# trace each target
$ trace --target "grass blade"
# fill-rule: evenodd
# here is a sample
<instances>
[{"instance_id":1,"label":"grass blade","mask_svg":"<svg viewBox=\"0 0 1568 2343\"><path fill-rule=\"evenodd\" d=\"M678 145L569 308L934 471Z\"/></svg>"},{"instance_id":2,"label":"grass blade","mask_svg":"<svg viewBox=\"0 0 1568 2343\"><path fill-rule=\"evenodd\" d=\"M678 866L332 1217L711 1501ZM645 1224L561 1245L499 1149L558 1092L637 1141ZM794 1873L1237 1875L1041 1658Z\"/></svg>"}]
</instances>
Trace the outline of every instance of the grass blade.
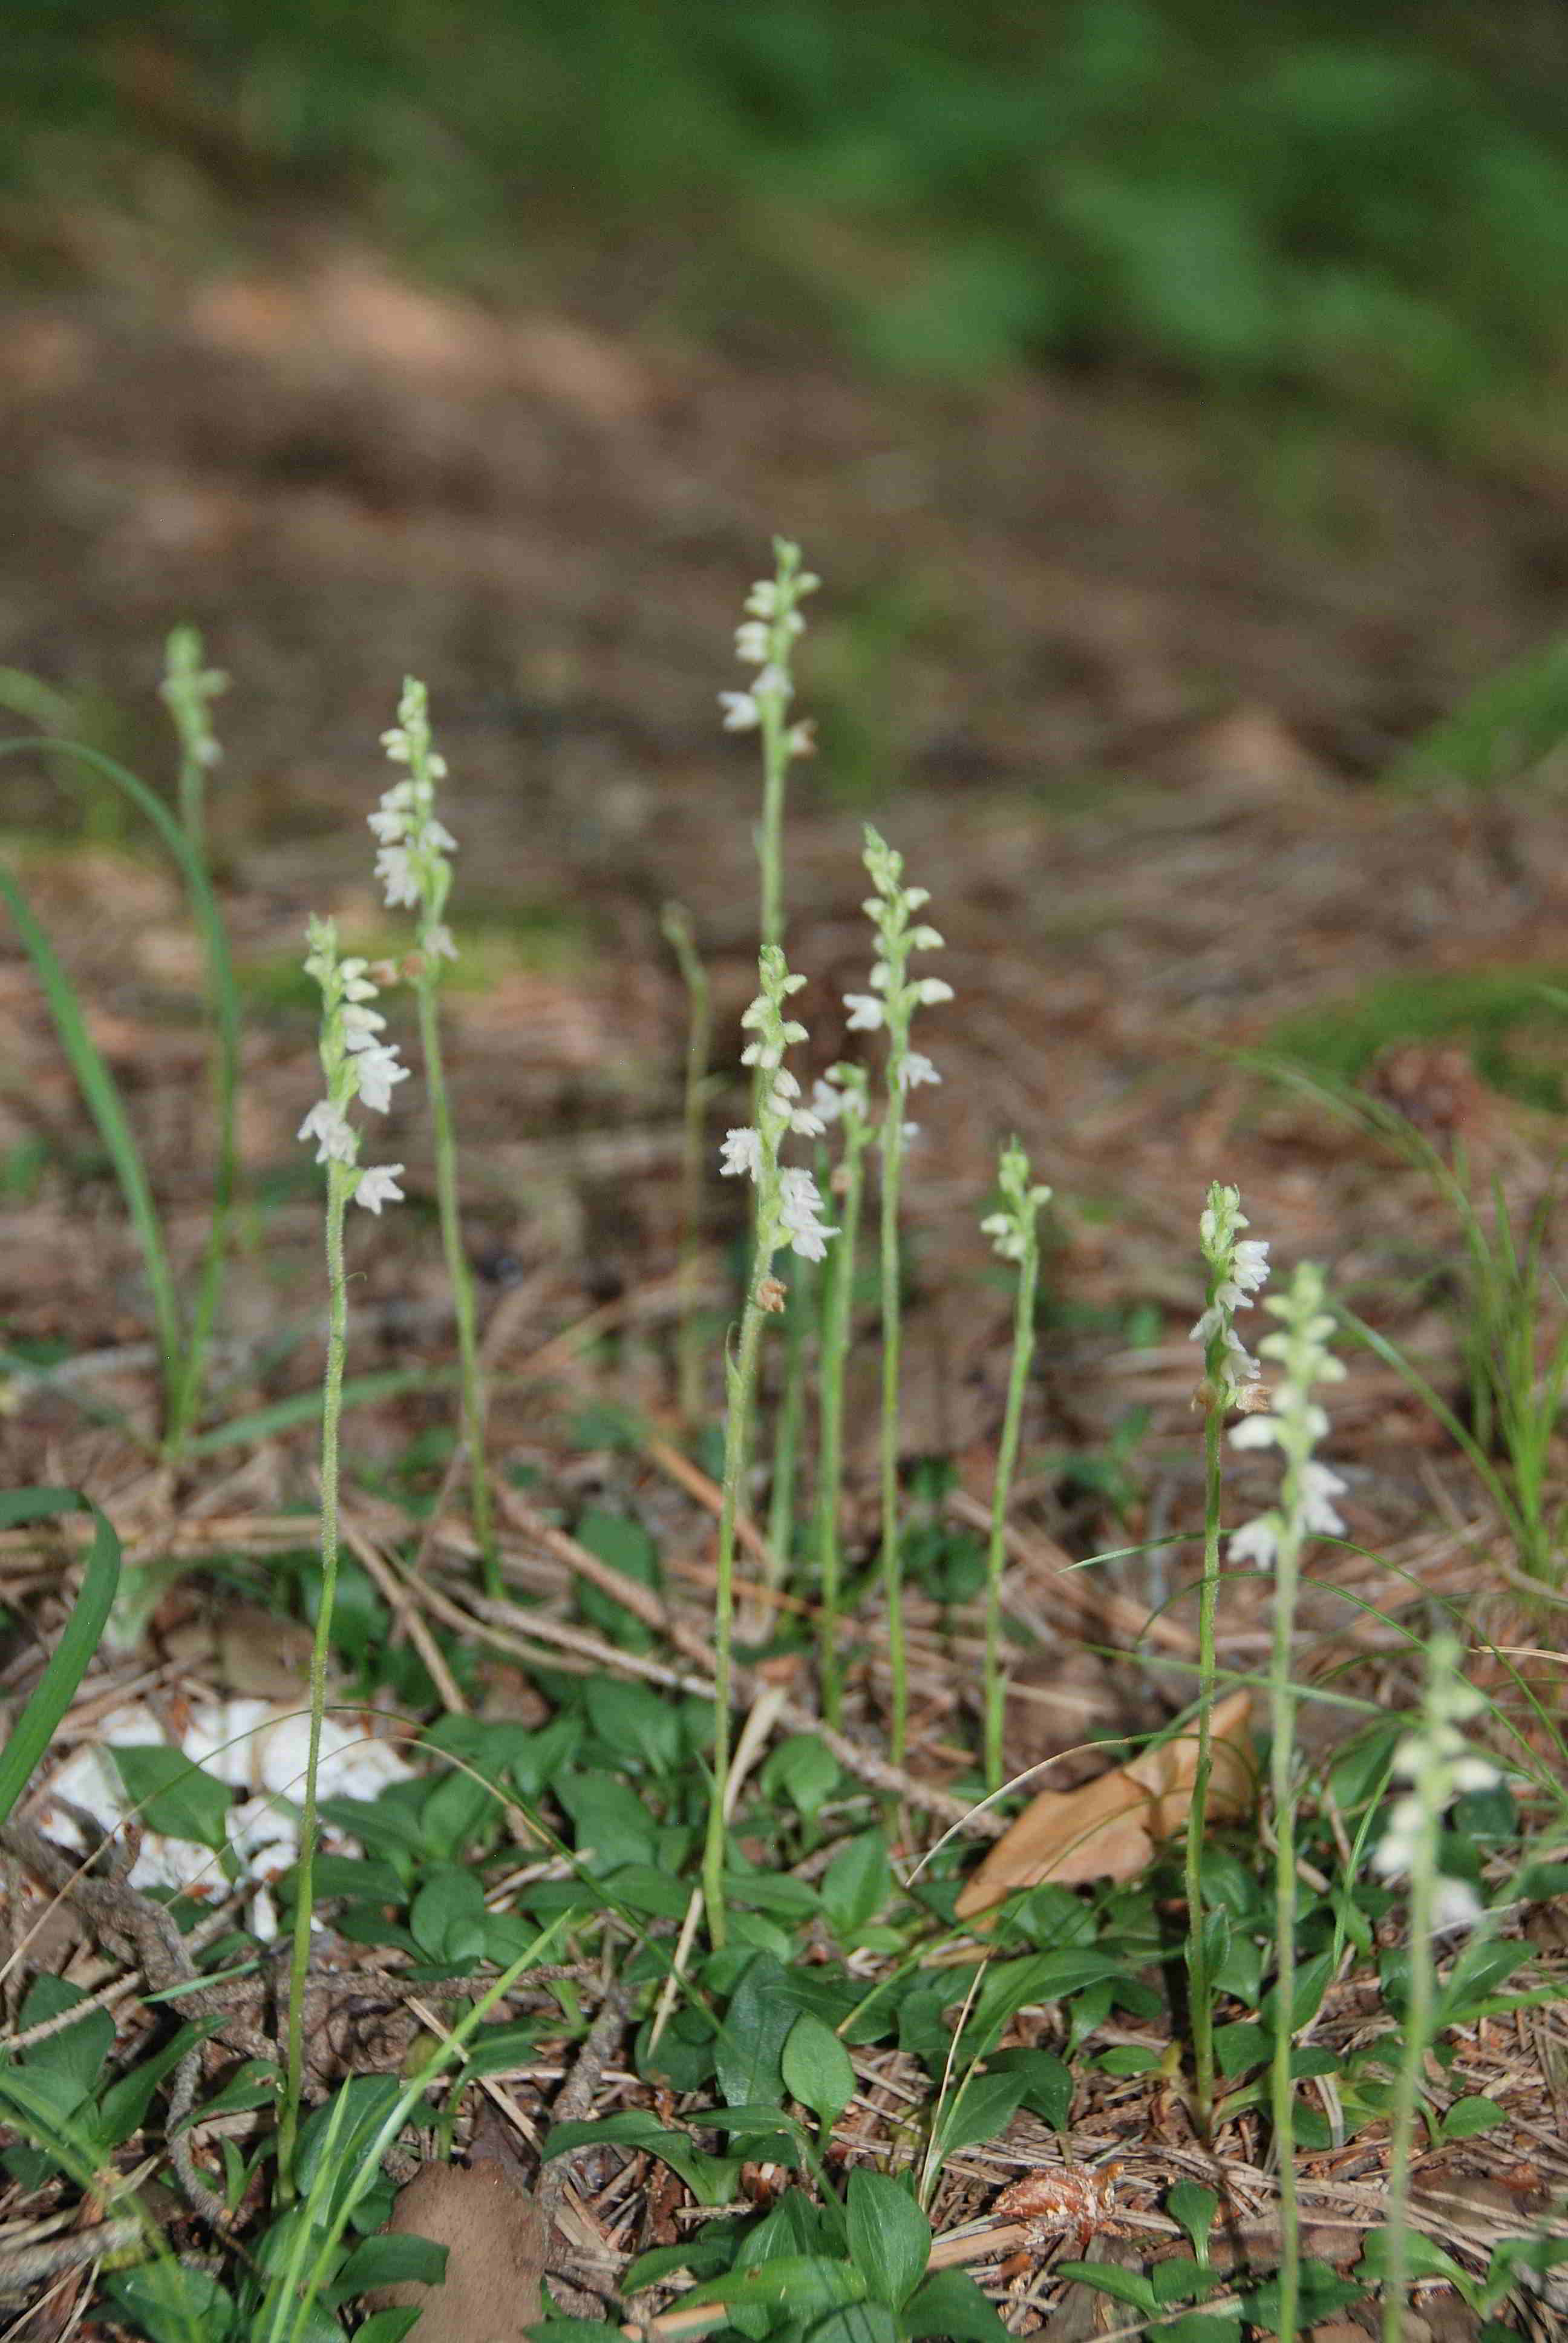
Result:
<instances>
[{"instance_id":1,"label":"grass blade","mask_svg":"<svg viewBox=\"0 0 1568 2343\"><path fill-rule=\"evenodd\" d=\"M82 1587L60 1641L0 1754L0 1822L11 1813L45 1751L99 1644L118 1587L121 1559L120 1542L110 1522L90 1500L75 1490L36 1487L0 1494L0 1529L75 1511L88 1512L95 1523Z\"/></svg>"}]
</instances>

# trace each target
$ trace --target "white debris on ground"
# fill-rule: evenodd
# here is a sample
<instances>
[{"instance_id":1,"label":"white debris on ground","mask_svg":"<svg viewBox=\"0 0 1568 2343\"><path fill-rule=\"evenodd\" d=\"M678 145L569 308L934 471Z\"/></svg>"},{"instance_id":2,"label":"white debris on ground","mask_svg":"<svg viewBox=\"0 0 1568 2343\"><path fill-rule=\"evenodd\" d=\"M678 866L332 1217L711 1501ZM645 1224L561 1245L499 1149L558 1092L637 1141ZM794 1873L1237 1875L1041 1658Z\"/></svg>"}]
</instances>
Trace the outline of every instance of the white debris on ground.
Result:
<instances>
[{"instance_id":1,"label":"white debris on ground","mask_svg":"<svg viewBox=\"0 0 1568 2343\"><path fill-rule=\"evenodd\" d=\"M240 1879L249 1889L249 1922L256 1936L270 1941L279 1924L270 1885L298 1858L298 1822L309 1736L308 1715L256 1698L236 1698L196 1708L176 1745L150 1709L138 1704L116 1711L104 1721L96 1741L68 1758L49 1779L45 1798L65 1800L87 1812L107 1835L132 1819L132 1803L111 1753L116 1746L175 1745L209 1776L249 1796L233 1805L226 1820L228 1843ZM328 1715L322 1722L317 1796L373 1800L389 1785L412 1778L414 1770L393 1746L356 1725ZM136 1889L171 1890L215 1898L230 1892L223 1865L212 1848L149 1830L144 1834L127 1883ZM40 1825L64 1849L85 1853L83 1833L65 1810L45 1807ZM337 1850L347 1852L352 1843L338 1836Z\"/></svg>"}]
</instances>

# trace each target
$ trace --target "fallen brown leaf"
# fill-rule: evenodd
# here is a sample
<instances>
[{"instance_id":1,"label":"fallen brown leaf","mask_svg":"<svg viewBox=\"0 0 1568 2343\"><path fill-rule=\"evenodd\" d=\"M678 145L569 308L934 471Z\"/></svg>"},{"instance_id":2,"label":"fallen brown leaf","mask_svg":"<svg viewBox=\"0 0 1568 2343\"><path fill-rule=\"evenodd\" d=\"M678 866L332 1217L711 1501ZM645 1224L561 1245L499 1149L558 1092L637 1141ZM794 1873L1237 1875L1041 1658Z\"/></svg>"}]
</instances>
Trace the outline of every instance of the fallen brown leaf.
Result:
<instances>
[{"instance_id":1,"label":"fallen brown leaf","mask_svg":"<svg viewBox=\"0 0 1568 2343\"><path fill-rule=\"evenodd\" d=\"M957 1916L967 1917L986 1911L1017 1890L1046 1882L1070 1885L1098 1878L1131 1879L1144 1870L1157 1845L1182 1828L1191 1806L1199 1742L1194 1729L1070 1792L1041 1791L987 1856L957 1901ZM1252 1695L1243 1689L1217 1704L1212 1715L1212 1765L1208 1810L1212 1819L1232 1818L1251 1808L1256 1772L1247 1732Z\"/></svg>"},{"instance_id":2,"label":"fallen brown leaf","mask_svg":"<svg viewBox=\"0 0 1568 2343\"><path fill-rule=\"evenodd\" d=\"M390 2232L417 2235L448 2248L446 2281L438 2289L407 2281L372 2290L371 2308L421 2307L421 2315L410 2331L411 2343L519 2343L539 2318L546 2247L544 2218L533 2197L498 2162L462 2166L428 2164L399 2192L388 2226Z\"/></svg>"}]
</instances>

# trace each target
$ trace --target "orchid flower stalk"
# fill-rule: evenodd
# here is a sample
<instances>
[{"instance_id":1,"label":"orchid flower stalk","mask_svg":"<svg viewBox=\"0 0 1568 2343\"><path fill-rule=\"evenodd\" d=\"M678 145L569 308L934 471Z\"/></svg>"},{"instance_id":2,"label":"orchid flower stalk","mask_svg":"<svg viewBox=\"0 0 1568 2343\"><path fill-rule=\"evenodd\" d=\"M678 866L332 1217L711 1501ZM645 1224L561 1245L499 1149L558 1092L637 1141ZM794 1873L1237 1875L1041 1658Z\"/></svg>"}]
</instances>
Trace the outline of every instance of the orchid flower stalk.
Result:
<instances>
[{"instance_id":1,"label":"orchid flower stalk","mask_svg":"<svg viewBox=\"0 0 1568 2343\"><path fill-rule=\"evenodd\" d=\"M773 540L776 566L774 578L757 581L747 597L744 619L736 631L736 656L759 669L748 689L720 693L725 730L759 730L762 751L764 791L761 820L756 833L761 887L760 943L783 946L782 828L785 790L789 762L813 752L813 729L809 721L789 721L794 644L805 628L798 605L819 588L819 578L802 568L799 546L780 537Z\"/></svg>"},{"instance_id":2,"label":"orchid flower stalk","mask_svg":"<svg viewBox=\"0 0 1568 2343\"><path fill-rule=\"evenodd\" d=\"M356 1103L378 1113L388 1111L394 1088L409 1075L395 1047L379 1040L387 1021L371 1004L378 995L362 958L339 959L335 923L312 918L306 970L319 986L323 1001L318 1050L325 1092L300 1126L298 1137L316 1143L316 1161L327 1169L326 1243L329 1301L327 1345L323 1393L320 1536L322 1583L314 1635L309 1682L309 1730L301 1825L287 2018L286 2082L279 2123L279 2171L285 2193L290 2191L303 2078L303 2026L312 1917L312 1880L317 1828L317 1787L338 1559L339 1431L347 1326L347 1292L344 1244L347 1207L351 1201L379 1217L385 1203L403 1199L397 1182L403 1164L362 1166L358 1160L360 1131L348 1112Z\"/></svg>"},{"instance_id":3,"label":"orchid flower stalk","mask_svg":"<svg viewBox=\"0 0 1568 2343\"><path fill-rule=\"evenodd\" d=\"M789 972L780 948L764 945L759 955L760 990L741 1020L753 1037L742 1051L742 1062L758 1072L756 1121L728 1132L721 1151L721 1174L751 1179L757 1188L754 1247L747 1300L735 1351L727 1360L728 1406L717 1564L713 1775L703 1863L703 1886L709 1936L716 1951L727 1941L727 1917L723 1896L724 1841L723 1796L729 1766L736 1525L747 1460L748 1430L764 1319L783 1308L784 1291L773 1273L774 1258L786 1247L808 1261L822 1261L834 1229L822 1223L823 1202L810 1171L780 1164L779 1148L791 1132L820 1136L825 1125L811 1107L800 1105L800 1083L783 1063L787 1050L807 1040L806 1028L785 1013L787 1002L806 980Z\"/></svg>"},{"instance_id":4,"label":"orchid flower stalk","mask_svg":"<svg viewBox=\"0 0 1568 2343\"><path fill-rule=\"evenodd\" d=\"M1015 1137L1001 1152L998 1171L1003 1205L980 1222L999 1257L1017 1266L1012 1352L1008 1392L995 1477L988 1560L985 1634L984 1758L987 1791L998 1790L1002 1783L1005 1694L1001 1664L1001 1585L1004 1567L1007 1512L1020 1441L1023 1401L1034 1349L1034 1311L1039 1263L1038 1213L1052 1194L1050 1186L1032 1185L1029 1157Z\"/></svg>"},{"instance_id":5,"label":"orchid flower stalk","mask_svg":"<svg viewBox=\"0 0 1568 2343\"><path fill-rule=\"evenodd\" d=\"M1211 1722L1217 1679L1216 1636L1221 1485L1221 1435L1227 1413L1265 1403L1258 1366L1234 1329L1235 1313L1249 1306L1268 1275L1268 1242L1241 1237L1248 1224L1236 1187L1213 1182L1201 1217L1200 1240L1207 1269L1205 1306L1190 1336L1203 1346L1205 1376L1194 1399L1204 1413L1205 1481L1205 1539L1199 1614L1200 1689L1197 1758L1185 1849L1185 1882L1188 1914L1187 1966L1194 2057L1195 2111L1200 2137L1209 2138L1215 2091L1211 1983L1206 1950L1202 1858L1212 1765Z\"/></svg>"},{"instance_id":6,"label":"orchid flower stalk","mask_svg":"<svg viewBox=\"0 0 1568 2343\"><path fill-rule=\"evenodd\" d=\"M474 1282L462 1236L455 1137L447 1083L437 995L445 963L457 959L457 949L444 916L452 879L450 860L457 842L436 813L436 784L447 777L447 761L433 747L425 685L408 678L398 707L398 723L381 737L389 760L408 769L406 776L386 790L367 821L379 843L375 866L388 907L407 906L416 912L417 947L412 973L431 1111L439 1223L458 1337L464 1439L467 1455L471 1515L486 1593L494 1600L504 1593L496 1546L486 1454L486 1396L478 1349Z\"/></svg>"},{"instance_id":7,"label":"orchid flower stalk","mask_svg":"<svg viewBox=\"0 0 1568 2343\"><path fill-rule=\"evenodd\" d=\"M890 1755L894 1765L903 1765L908 1735L908 1670L903 1623L899 1514L899 1413L901 1358L901 1290L899 1214L903 1154L910 1129L903 1118L907 1091L941 1079L930 1059L909 1046L914 1010L952 1000L952 988L941 979L910 974L911 954L942 948L942 938L933 927L915 920L929 900L929 890L903 885L903 859L868 825L863 860L877 891L862 905L879 934L879 956L870 971L870 992L846 995L849 1031L887 1031L887 1102L881 1123L880 1287L881 1291L882 1385L880 1424L881 1571L885 1591L891 1677Z\"/></svg>"},{"instance_id":8,"label":"orchid flower stalk","mask_svg":"<svg viewBox=\"0 0 1568 2343\"><path fill-rule=\"evenodd\" d=\"M862 1067L840 1063L814 1085L812 1106L823 1123L842 1130L842 1152L830 1183L841 1213L839 1239L829 1263L821 1300L820 1372L819 1381L819 1480L816 1528L819 1588L819 1678L823 1715L837 1729L842 1719L842 1664L839 1644L841 1579L840 1524L843 1473L844 1376L849 1344L857 1243L864 1187L863 1160L875 1131L868 1116L868 1078Z\"/></svg>"},{"instance_id":9,"label":"orchid flower stalk","mask_svg":"<svg viewBox=\"0 0 1568 2343\"><path fill-rule=\"evenodd\" d=\"M1300 2231L1294 2152L1292 2014L1294 2001L1296 1882L1293 1774L1295 1696L1291 1670L1301 1554L1309 1537L1343 1535L1344 1524L1332 1502L1346 1486L1342 1477L1314 1457L1316 1443L1329 1431L1329 1418L1311 1394L1318 1383L1342 1380L1346 1370L1326 1347L1335 1322L1323 1307L1325 1289L1322 1268L1305 1262L1298 1266L1287 1292L1268 1297L1263 1306L1282 1322L1258 1344L1261 1354L1282 1368L1270 1413L1248 1414L1228 1435L1235 1448L1275 1446L1282 1453L1283 1472L1279 1503L1231 1534L1227 1558L1274 1571L1275 1585L1271 1674L1271 1782L1276 1840L1276 2016L1271 2071L1271 2109L1281 2194L1282 2259L1279 2273L1279 2333L1293 2335L1300 2292Z\"/></svg>"}]
</instances>

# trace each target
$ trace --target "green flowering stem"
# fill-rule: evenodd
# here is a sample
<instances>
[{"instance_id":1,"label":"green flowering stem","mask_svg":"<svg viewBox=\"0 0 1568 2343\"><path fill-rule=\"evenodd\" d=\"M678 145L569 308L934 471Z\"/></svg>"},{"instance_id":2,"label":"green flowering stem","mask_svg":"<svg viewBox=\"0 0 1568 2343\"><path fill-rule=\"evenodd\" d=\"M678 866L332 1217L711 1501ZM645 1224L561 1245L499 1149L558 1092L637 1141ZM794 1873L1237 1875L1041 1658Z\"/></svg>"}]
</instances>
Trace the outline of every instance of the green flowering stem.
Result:
<instances>
[{"instance_id":1,"label":"green flowering stem","mask_svg":"<svg viewBox=\"0 0 1568 2343\"><path fill-rule=\"evenodd\" d=\"M1206 1945L1202 1868L1212 1763L1211 1715L1217 1683L1216 1626L1221 1483L1221 1437L1225 1414L1232 1407L1248 1407L1262 1395L1257 1384L1258 1366L1235 1332L1234 1317L1266 1280L1268 1243L1241 1239L1240 1232L1248 1226L1237 1188L1212 1182L1200 1222L1201 1245L1208 1266L1204 1309L1191 1335L1204 1345L1204 1380L1196 1399L1205 1412L1205 1534L1199 1621L1200 1695L1196 1766L1184 1852L1184 1875L1188 1916L1187 1967L1194 2059L1194 2111L1201 2137L1210 2139L1215 2093L1212 1991Z\"/></svg>"},{"instance_id":2,"label":"green flowering stem","mask_svg":"<svg viewBox=\"0 0 1568 2343\"><path fill-rule=\"evenodd\" d=\"M899 1510L900 1398L901 1373L901 1268L899 1224L902 1145L898 1093L894 1092L882 1120L879 1264L881 1336L881 1398L879 1428L880 1568L885 1597L891 1683L890 1755L895 1767L904 1763L908 1729L908 1671L903 1612Z\"/></svg>"},{"instance_id":3,"label":"green flowering stem","mask_svg":"<svg viewBox=\"0 0 1568 2343\"><path fill-rule=\"evenodd\" d=\"M1395 2079L1392 2111L1384 2232L1386 2240L1381 2305L1382 2343L1403 2343L1408 2281L1408 2205L1414 2132L1434 2001L1432 1936L1436 1876L1437 1817L1424 1781L1418 1778L1417 1790L1423 1805L1423 1825L1415 1835L1411 1863L1409 1984L1400 2064Z\"/></svg>"},{"instance_id":4,"label":"green flowering stem","mask_svg":"<svg viewBox=\"0 0 1568 2343\"><path fill-rule=\"evenodd\" d=\"M218 1125L212 1209L188 1334L170 1400L165 1447L177 1456L199 1411L206 1357L218 1309L236 1178L236 1109L237 1065L231 1047L218 1051L212 1077ZM222 757L209 714L209 703L227 688L227 675L203 668L203 638L191 627L179 627L169 635L166 655L166 678L159 690L170 710L181 747L178 789L181 825L195 864L206 874L206 798L207 774ZM220 1032L224 1031L224 987L229 977L213 953L211 934L206 937L206 981L210 1011Z\"/></svg>"},{"instance_id":5,"label":"green flowering stem","mask_svg":"<svg viewBox=\"0 0 1568 2343\"><path fill-rule=\"evenodd\" d=\"M358 1175L353 1167L334 1160L327 1166L326 1242L329 1303L327 1342L323 1392L320 1532L322 1576L309 1673L309 1734L301 1822L289 1978L285 2086L278 2127L279 2189L286 2203L294 2194L294 2160L303 2085L304 2018L313 1918L313 1872L317 1826L317 1781L321 1734L327 1698L327 1675L338 1566L339 1432L347 1347L347 1300L344 1250L345 1214Z\"/></svg>"},{"instance_id":6,"label":"green flowering stem","mask_svg":"<svg viewBox=\"0 0 1568 2343\"><path fill-rule=\"evenodd\" d=\"M1271 1721L1271 1786L1276 1841L1275 1887L1276 2013L1270 2076L1270 2097L1274 2151L1279 2175L1282 2258L1279 2271L1279 2335L1294 2338L1300 2288L1300 2227L1294 2146L1292 2058L1297 1891L1293 1774L1296 1704L1292 1674L1294 1624L1302 1542L1297 1464L1291 1464L1284 1476L1282 1533L1277 1549L1270 1681Z\"/></svg>"},{"instance_id":7,"label":"green flowering stem","mask_svg":"<svg viewBox=\"0 0 1568 2343\"><path fill-rule=\"evenodd\" d=\"M1205 1939L1205 1909L1202 1888L1202 1860L1212 1766L1211 1715L1217 1684L1216 1620L1220 1574L1220 1518L1222 1484L1221 1445L1223 1403L1217 1395L1208 1398L1204 1411L1205 1529L1198 1624L1200 1685L1197 1755L1184 1852L1184 1884L1188 1912L1187 1971L1194 2069L1194 2117L1200 2137L1207 2144L1211 2137L1215 2093L1212 1994Z\"/></svg>"},{"instance_id":8,"label":"green flowering stem","mask_svg":"<svg viewBox=\"0 0 1568 2343\"><path fill-rule=\"evenodd\" d=\"M819 1584L819 1676L823 1715L830 1726L839 1727L842 1717L842 1670L839 1639L845 1369L849 1353L858 1238L864 1192L863 1157L871 1134L865 1114L866 1077L859 1068L835 1069L845 1085L844 1150L839 1195L841 1210L839 1234L824 1282L819 1388L819 1479L817 1535Z\"/></svg>"},{"instance_id":9,"label":"green flowering stem","mask_svg":"<svg viewBox=\"0 0 1568 2343\"><path fill-rule=\"evenodd\" d=\"M486 1455L486 1396L478 1346L474 1282L462 1237L457 1172L457 1151L447 1092L437 999L439 963L427 952L415 987L423 1059L429 1093L441 1238L458 1334L464 1438L467 1452L471 1512L485 1591L489 1599L502 1599L505 1590L496 1544Z\"/></svg>"},{"instance_id":10,"label":"green flowering stem","mask_svg":"<svg viewBox=\"0 0 1568 2343\"><path fill-rule=\"evenodd\" d=\"M1030 1188L1029 1159L1015 1139L1002 1152L999 1177L1006 1206L981 1223L1001 1257L1015 1262L1018 1268L1010 1371L993 1493L988 1562L985 1626L984 1758L987 1789L995 1792L1002 1784L1005 1692L1001 1651L1001 1589L1006 1551L1006 1521L1020 1441L1023 1403L1034 1348L1034 1317L1039 1263L1038 1210L1051 1192L1046 1188Z\"/></svg>"},{"instance_id":11,"label":"green flowering stem","mask_svg":"<svg viewBox=\"0 0 1568 2343\"><path fill-rule=\"evenodd\" d=\"M727 1943L728 1926L723 1884L725 1848L724 1798L730 1760L734 1598L733 1574L739 1505L746 1469L749 1413L756 1383L760 1336L765 1312L761 1296L770 1270L771 1253L759 1247L736 1352L727 1362L728 1401L721 1503L718 1542L715 1629L715 1675L713 1766L702 1868L704 1899L710 1943L717 1952Z\"/></svg>"},{"instance_id":12,"label":"green flowering stem","mask_svg":"<svg viewBox=\"0 0 1568 2343\"><path fill-rule=\"evenodd\" d=\"M683 906L673 902L664 907L662 930L675 953L688 996L689 1016L684 1088L680 1228L678 1267L678 1391L680 1416L689 1429L699 1423L702 1410L703 1368L702 1332L696 1308L700 1262L706 1108L711 1041L710 990L706 971L695 946L690 918Z\"/></svg>"},{"instance_id":13,"label":"green flowering stem","mask_svg":"<svg viewBox=\"0 0 1568 2343\"><path fill-rule=\"evenodd\" d=\"M806 1371L814 1314L812 1272L804 1262L792 1274L787 1299L784 1329L784 1378L776 1417L774 1457L769 1496L766 1582L776 1590L785 1583L795 1542L796 1486L800 1429L804 1412Z\"/></svg>"}]
</instances>

